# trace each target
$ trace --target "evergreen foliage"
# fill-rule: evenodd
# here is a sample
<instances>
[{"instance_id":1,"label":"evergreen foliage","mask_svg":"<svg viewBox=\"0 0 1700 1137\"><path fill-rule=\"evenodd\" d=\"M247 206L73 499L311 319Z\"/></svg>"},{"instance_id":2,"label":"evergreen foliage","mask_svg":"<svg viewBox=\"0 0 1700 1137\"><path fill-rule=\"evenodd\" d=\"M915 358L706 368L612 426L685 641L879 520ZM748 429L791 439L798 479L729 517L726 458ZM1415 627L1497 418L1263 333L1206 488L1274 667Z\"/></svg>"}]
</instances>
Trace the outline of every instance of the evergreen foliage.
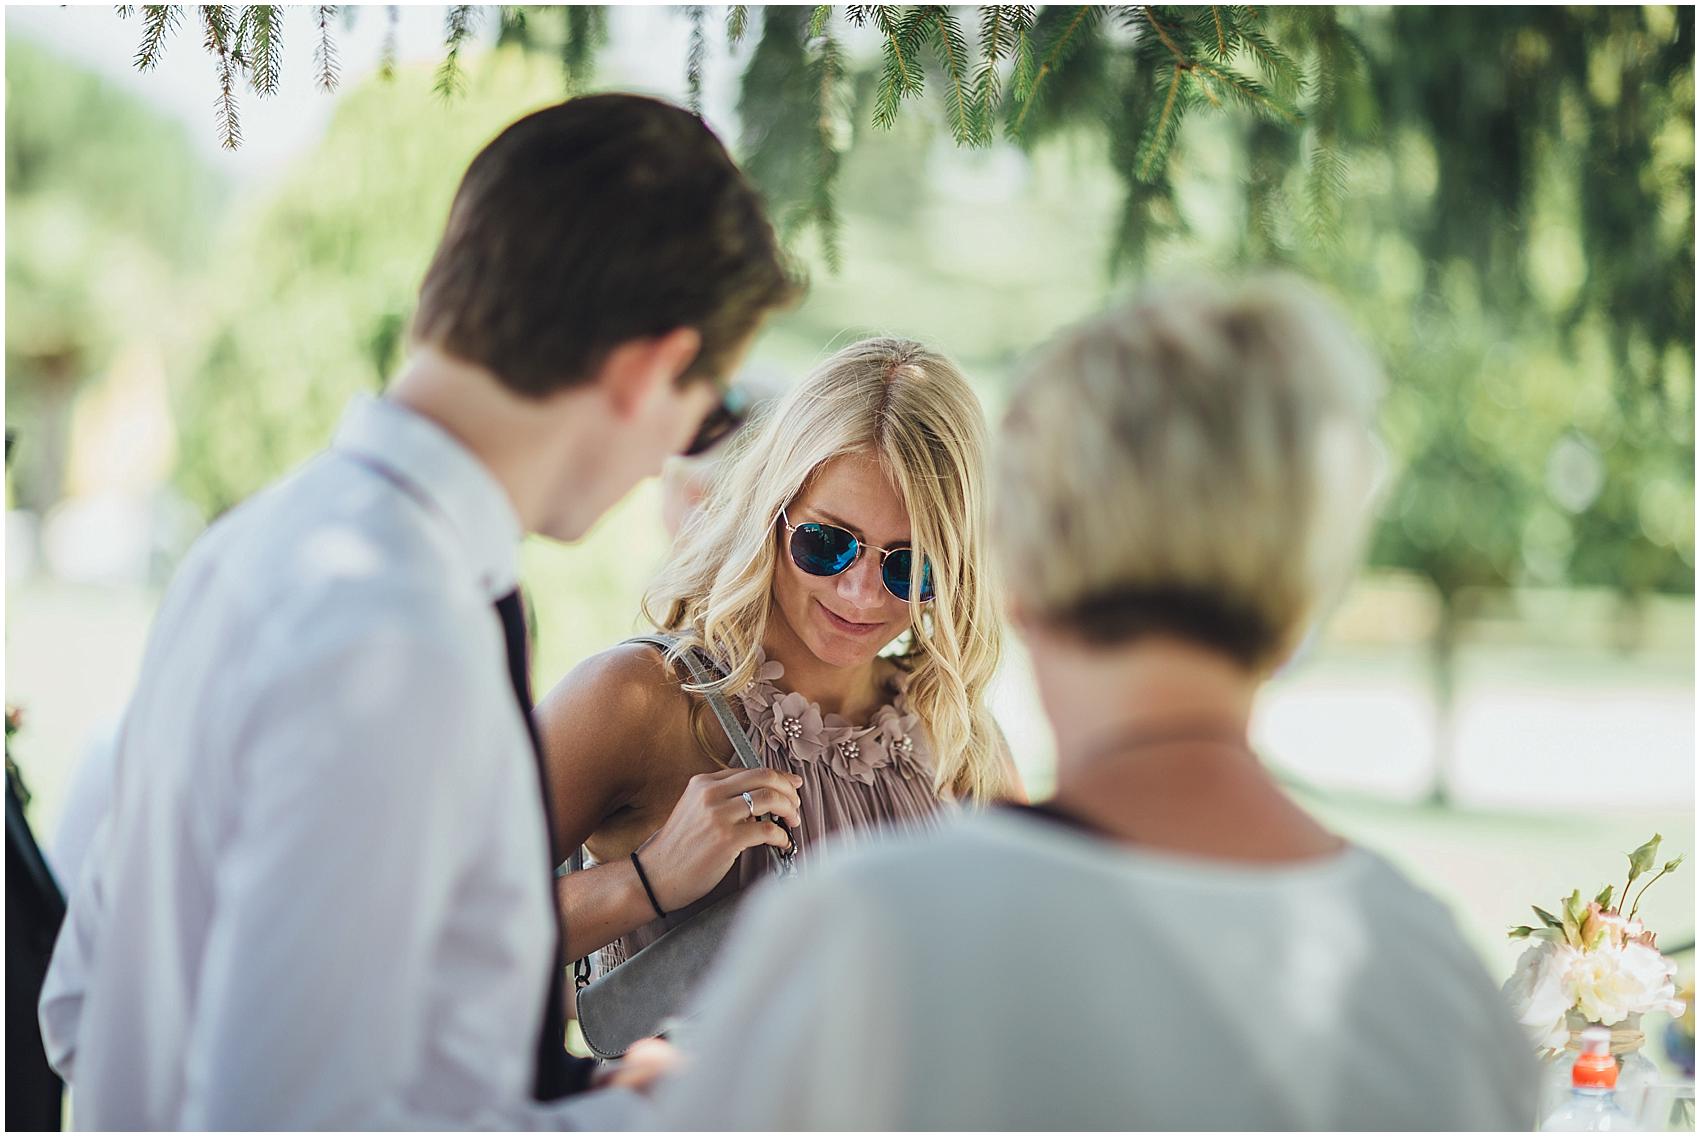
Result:
<instances>
[{"instance_id":1,"label":"evergreen foliage","mask_svg":"<svg viewBox=\"0 0 1700 1137\"><path fill-rule=\"evenodd\" d=\"M1459 636L1511 586L1605 585L1625 597L1693 590L1694 34L1692 8L1593 8L930 6L765 7L678 9L689 47L684 88L699 98L721 36L736 49L739 160L763 189L786 239L838 271L819 275L809 305L787 318L810 351L850 327L881 332L895 310L988 376L1000 374L1015 348L1099 303L1116 274L1289 265L1333 288L1376 346L1392 378L1382 423L1395 468L1371 554L1376 564L1421 574L1441 601L1432 654L1443 715ZM582 7L466 9L472 29L496 27L504 49L486 57L451 51L465 92L443 107L427 67L356 92L364 122L328 136L323 162L281 188L270 227L229 252L228 311L188 400L200 417L185 426L183 485L215 513L320 439L358 367L374 383L393 366L412 291L453 183L447 125L464 157L513 115L567 91L593 89L607 11ZM223 56L209 47L220 114L226 65L258 95L274 89L281 56L275 8L228 9ZM1056 193L1076 228L1011 231L1008 213L957 191L994 168L1008 194ZM185 29L204 42L212 34L197 8L133 8L142 71ZM539 69L520 96L486 100L480 90L521 59ZM31 152L16 80L8 107L8 151ZM15 307L50 295L33 285L9 289ZM334 385L304 398L302 373ZM424 146L418 123L427 106L436 124ZM346 190L349 171L365 171L362 196ZM325 16L309 38L329 37L340 22ZM274 441L256 441L259 423L276 424ZM397 196L368 202L376 184Z\"/></svg>"}]
</instances>

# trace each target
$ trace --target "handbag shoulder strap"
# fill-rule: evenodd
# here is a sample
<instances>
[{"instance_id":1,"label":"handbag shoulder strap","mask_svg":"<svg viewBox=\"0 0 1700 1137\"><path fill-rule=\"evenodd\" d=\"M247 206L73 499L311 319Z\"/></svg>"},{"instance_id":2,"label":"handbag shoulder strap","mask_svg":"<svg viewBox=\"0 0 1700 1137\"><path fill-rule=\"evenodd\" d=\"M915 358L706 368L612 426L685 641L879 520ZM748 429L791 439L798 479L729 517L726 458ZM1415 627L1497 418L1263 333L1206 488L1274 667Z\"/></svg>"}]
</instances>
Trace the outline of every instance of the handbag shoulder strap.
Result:
<instances>
[{"instance_id":1,"label":"handbag shoulder strap","mask_svg":"<svg viewBox=\"0 0 1700 1137\"><path fill-rule=\"evenodd\" d=\"M718 670L698 648L692 648L681 656L695 684L708 688L701 692L731 743L739 763L749 769L764 769L765 765L756 753L745 730L723 694L709 685L721 677L711 673ZM622 642L651 645L670 655L678 643L679 637L663 633L653 633L634 637ZM556 876L583 869L586 862L586 851L582 845L575 849L567 863L557 870ZM767 847L774 860L776 870L783 874L792 871L791 858L771 845Z\"/></svg>"},{"instance_id":2,"label":"handbag shoulder strap","mask_svg":"<svg viewBox=\"0 0 1700 1137\"><path fill-rule=\"evenodd\" d=\"M681 656L695 684L707 688L702 693L733 746L739 762L748 769L763 769L764 765L756 754L745 730L722 693L710 685L724 677L711 674L711 669L717 671L698 648L693 648ZM651 644L670 654L677 644L679 637L661 634L634 637L624 642Z\"/></svg>"}]
</instances>

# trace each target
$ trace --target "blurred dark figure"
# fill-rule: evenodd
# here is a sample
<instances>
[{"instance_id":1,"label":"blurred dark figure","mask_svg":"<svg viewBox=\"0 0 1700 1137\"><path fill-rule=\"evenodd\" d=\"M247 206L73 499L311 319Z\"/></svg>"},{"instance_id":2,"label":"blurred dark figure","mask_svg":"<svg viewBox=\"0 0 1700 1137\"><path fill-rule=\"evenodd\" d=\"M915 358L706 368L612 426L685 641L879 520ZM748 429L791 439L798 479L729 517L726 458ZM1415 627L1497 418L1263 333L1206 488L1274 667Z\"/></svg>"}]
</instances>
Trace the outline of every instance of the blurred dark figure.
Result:
<instances>
[{"instance_id":1,"label":"blurred dark figure","mask_svg":"<svg viewBox=\"0 0 1700 1137\"><path fill-rule=\"evenodd\" d=\"M6 1031L5 1128L9 1131L60 1130L62 1121L63 1083L47 1063L36 1012L45 974L65 911L64 897L43 856L23 811L29 795L9 754L6 759ZM8 465L15 435L8 429L5 439L5 454ZM14 728L13 713L8 707L6 730L8 739Z\"/></svg>"}]
</instances>

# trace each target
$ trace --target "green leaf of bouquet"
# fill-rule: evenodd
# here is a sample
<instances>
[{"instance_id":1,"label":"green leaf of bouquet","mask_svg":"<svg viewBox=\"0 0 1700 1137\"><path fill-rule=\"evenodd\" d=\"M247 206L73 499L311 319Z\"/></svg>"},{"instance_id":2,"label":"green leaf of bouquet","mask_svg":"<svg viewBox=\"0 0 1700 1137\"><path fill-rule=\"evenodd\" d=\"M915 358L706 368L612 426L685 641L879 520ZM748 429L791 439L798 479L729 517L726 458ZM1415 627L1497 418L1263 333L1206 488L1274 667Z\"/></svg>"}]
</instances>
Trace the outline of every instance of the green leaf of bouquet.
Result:
<instances>
[{"instance_id":1,"label":"green leaf of bouquet","mask_svg":"<svg viewBox=\"0 0 1700 1137\"><path fill-rule=\"evenodd\" d=\"M1555 916L1538 906L1532 906L1533 911L1546 927L1553 928L1562 928L1562 922Z\"/></svg>"},{"instance_id":2,"label":"green leaf of bouquet","mask_svg":"<svg viewBox=\"0 0 1700 1137\"><path fill-rule=\"evenodd\" d=\"M1663 837L1656 832L1652 838L1629 855L1631 882L1638 877L1652 868L1655 862L1659 845Z\"/></svg>"},{"instance_id":3,"label":"green leaf of bouquet","mask_svg":"<svg viewBox=\"0 0 1700 1137\"><path fill-rule=\"evenodd\" d=\"M1526 939L1532 936L1536 932L1534 928L1527 926L1517 926L1509 929L1508 934L1509 938L1516 939Z\"/></svg>"},{"instance_id":4,"label":"green leaf of bouquet","mask_svg":"<svg viewBox=\"0 0 1700 1137\"><path fill-rule=\"evenodd\" d=\"M1586 910L1579 889L1565 899L1563 906L1563 920L1562 925L1566 940L1576 946L1582 946L1580 931Z\"/></svg>"},{"instance_id":5,"label":"green leaf of bouquet","mask_svg":"<svg viewBox=\"0 0 1700 1137\"><path fill-rule=\"evenodd\" d=\"M1608 884L1602 890L1595 898L1595 902L1603 909L1609 909L1615 886Z\"/></svg>"}]
</instances>

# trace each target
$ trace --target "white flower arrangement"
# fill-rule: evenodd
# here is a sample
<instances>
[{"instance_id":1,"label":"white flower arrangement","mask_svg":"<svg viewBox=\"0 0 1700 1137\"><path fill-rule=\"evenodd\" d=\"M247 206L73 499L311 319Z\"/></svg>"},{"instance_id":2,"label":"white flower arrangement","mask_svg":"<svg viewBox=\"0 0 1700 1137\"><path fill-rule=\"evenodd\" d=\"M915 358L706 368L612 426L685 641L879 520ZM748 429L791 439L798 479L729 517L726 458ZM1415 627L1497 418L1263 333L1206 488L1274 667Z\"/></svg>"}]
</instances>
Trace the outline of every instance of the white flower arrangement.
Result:
<instances>
[{"instance_id":1,"label":"white flower arrangement","mask_svg":"<svg viewBox=\"0 0 1700 1137\"><path fill-rule=\"evenodd\" d=\"M1568 1017L1573 1010L1590 1023L1612 1026L1648 1011L1663 1010L1675 1017L1683 1014L1686 1005L1675 998L1676 964L1657 951L1654 936L1635 917L1647 887L1682 864L1683 856L1666 863L1640 890L1625 914L1623 907L1632 885L1653 868L1662 837L1657 835L1629 855L1629 875L1616 908L1611 907L1614 889L1608 884L1592 901L1584 902L1578 889L1562 902L1560 917L1534 906L1542 927L1518 926L1508 932L1513 939L1537 939L1521 957L1503 990L1520 1022L1542 1050L1562 1050L1569 1039Z\"/></svg>"}]
</instances>

